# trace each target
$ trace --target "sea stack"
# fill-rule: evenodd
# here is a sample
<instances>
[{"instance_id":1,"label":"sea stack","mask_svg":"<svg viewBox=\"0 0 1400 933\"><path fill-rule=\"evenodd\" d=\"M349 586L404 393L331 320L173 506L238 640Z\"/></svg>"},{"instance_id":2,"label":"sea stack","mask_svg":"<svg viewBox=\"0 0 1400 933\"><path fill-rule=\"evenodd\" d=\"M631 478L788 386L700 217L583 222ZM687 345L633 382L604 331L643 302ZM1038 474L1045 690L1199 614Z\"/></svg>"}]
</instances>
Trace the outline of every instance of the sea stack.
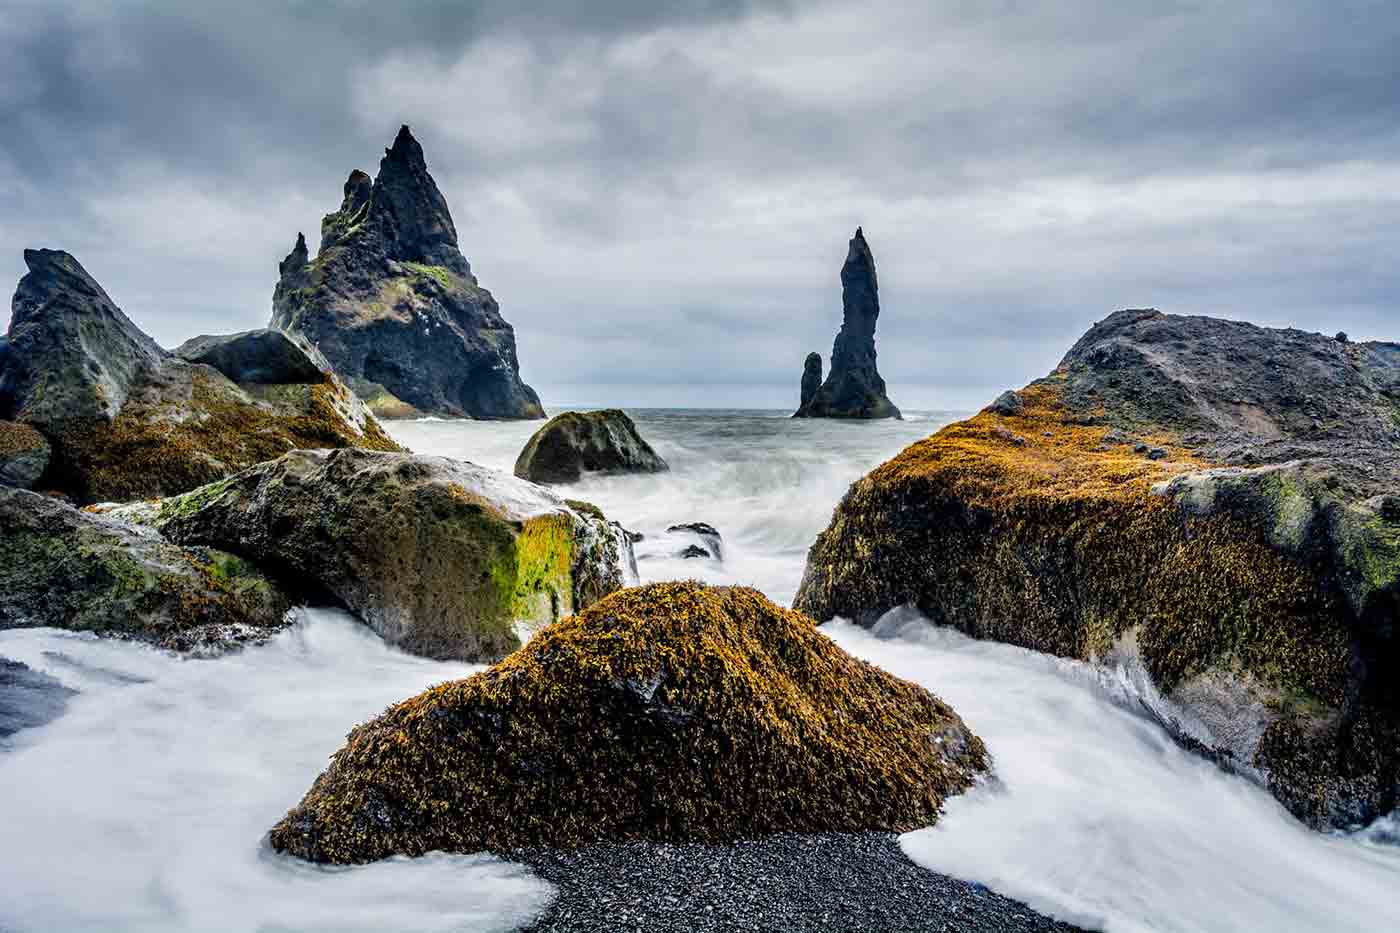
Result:
<instances>
[{"instance_id":1,"label":"sea stack","mask_svg":"<svg viewBox=\"0 0 1400 933\"><path fill-rule=\"evenodd\" d=\"M885 383L877 371L874 335L879 312L878 285L874 258L859 226L849 244L848 254L841 272L843 292L843 323L834 341L830 371L825 381L808 394L811 383L820 382L821 362L819 354L809 354L804 368L801 405L793 417L819 417L861 419L901 418L899 410L887 397Z\"/></svg>"},{"instance_id":2,"label":"sea stack","mask_svg":"<svg viewBox=\"0 0 1400 933\"><path fill-rule=\"evenodd\" d=\"M427 415L489 419L542 418L544 413L537 394L520 379L513 327L504 320L492 295L480 286L461 250L447 204L427 169L423 149L405 125L381 161L376 179L357 169L346 180L341 208L323 218L319 252L312 261L303 235L279 267L280 279L274 294L272 327L305 334L376 413L391 417Z\"/></svg>"}]
</instances>

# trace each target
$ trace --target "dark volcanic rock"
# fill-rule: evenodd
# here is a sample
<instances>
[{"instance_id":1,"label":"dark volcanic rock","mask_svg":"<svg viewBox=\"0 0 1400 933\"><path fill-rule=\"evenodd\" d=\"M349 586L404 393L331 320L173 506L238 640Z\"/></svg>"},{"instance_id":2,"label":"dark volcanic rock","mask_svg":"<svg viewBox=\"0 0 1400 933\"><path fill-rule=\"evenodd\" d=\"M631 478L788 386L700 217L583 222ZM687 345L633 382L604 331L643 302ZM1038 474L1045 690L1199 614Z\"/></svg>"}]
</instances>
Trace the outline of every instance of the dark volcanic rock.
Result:
<instances>
[{"instance_id":1,"label":"dark volcanic rock","mask_svg":"<svg viewBox=\"0 0 1400 933\"><path fill-rule=\"evenodd\" d=\"M640 435L631 419L622 410L612 409L589 412L566 412L552 418L529 439L516 461L514 471L517 476L541 483L568 483L577 481L586 473L643 473L667 471L669 467Z\"/></svg>"},{"instance_id":2,"label":"dark volcanic rock","mask_svg":"<svg viewBox=\"0 0 1400 933\"><path fill-rule=\"evenodd\" d=\"M265 576L234 555L205 548L184 548L163 540L152 532L111 517L92 514L30 491L0 488L0 629L44 626L125 636L180 650L216 651L239 642L262 640L285 626L289 600Z\"/></svg>"},{"instance_id":3,"label":"dark volcanic rock","mask_svg":"<svg viewBox=\"0 0 1400 933\"><path fill-rule=\"evenodd\" d=\"M811 405L821 387L823 380L822 376L823 372L822 358L819 353L812 352L805 358L802 378L799 411L806 409Z\"/></svg>"},{"instance_id":4,"label":"dark volcanic rock","mask_svg":"<svg viewBox=\"0 0 1400 933\"><path fill-rule=\"evenodd\" d=\"M719 531L713 526L704 522L691 522L679 524L673 524L666 529L669 534L687 534L692 535L699 539L702 544L702 556L712 557L721 561L723 557L722 537Z\"/></svg>"},{"instance_id":5,"label":"dark volcanic rock","mask_svg":"<svg viewBox=\"0 0 1400 933\"><path fill-rule=\"evenodd\" d=\"M721 841L785 831L906 830L934 823L946 797L964 791L986 766L985 748L949 707L925 690L844 653L807 618L775 605L751 589L666 582L622 591L540 632L520 650L484 673L428 690L356 729L305 797L269 834L273 848L315 861L351 863L436 851L505 851L526 846L572 847L605 840Z\"/></svg>"},{"instance_id":6,"label":"dark volcanic rock","mask_svg":"<svg viewBox=\"0 0 1400 933\"><path fill-rule=\"evenodd\" d=\"M51 451L48 441L37 431L28 425L9 421L0 421L0 485L30 489L39 481L49 462Z\"/></svg>"},{"instance_id":7,"label":"dark volcanic rock","mask_svg":"<svg viewBox=\"0 0 1400 933\"><path fill-rule=\"evenodd\" d=\"M1024 402L1019 393L1011 390L1004 392L989 406L989 410L1002 415L1010 416L1022 414L1024 410Z\"/></svg>"},{"instance_id":8,"label":"dark volcanic rock","mask_svg":"<svg viewBox=\"0 0 1400 933\"><path fill-rule=\"evenodd\" d=\"M612 933L619 930L643 930L649 933L702 933L743 930L782 931L786 933L857 931L864 933L1073 933L1077 928L1041 916L1023 904L994 893L982 885L949 878L917 866L903 852L896 837L885 833L785 833L727 844L633 842L595 845L576 850L528 849L507 853L512 860L524 863L560 890L546 911L521 933Z\"/></svg>"},{"instance_id":9,"label":"dark volcanic rock","mask_svg":"<svg viewBox=\"0 0 1400 933\"><path fill-rule=\"evenodd\" d=\"M861 419L900 418L900 412L887 397L885 384L876 367L875 332L879 311L878 287L874 258L859 227L850 243L847 258L841 272L843 291L843 323L834 343L829 374L811 399L804 402L794 417L828 417ZM811 362L811 355L804 371L804 393Z\"/></svg>"},{"instance_id":10,"label":"dark volcanic rock","mask_svg":"<svg viewBox=\"0 0 1400 933\"><path fill-rule=\"evenodd\" d=\"M52 447L42 485L82 501L136 499L183 491L293 448L355 446L398 449L356 397L332 373L320 371L310 357L284 337L236 336L227 340L200 338L212 361L240 374L261 373L253 382L236 383L215 366L193 363L163 351L129 320L73 257L56 250L27 250L24 255L31 271L21 280L15 296L7 350L0 373L0 417L24 423L40 432ZM293 376L289 382L268 382L276 376Z\"/></svg>"},{"instance_id":11,"label":"dark volcanic rock","mask_svg":"<svg viewBox=\"0 0 1400 933\"><path fill-rule=\"evenodd\" d=\"M265 384L293 384L322 382L326 378L323 370L307 349L298 345L291 336L281 331L269 329L260 329L228 335L195 337L182 344L174 351L175 355L189 362L209 365L236 383Z\"/></svg>"},{"instance_id":12,"label":"dark volcanic rock","mask_svg":"<svg viewBox=\"0 0 1400 933\"><path fill-rule=\"evenodd\" d=\"M458 247L457 235L445 200L428 172L421 147L404 126L382 160L376 180L356 169L346 181L341 209L323 218L320 252L310 261L303 236L279 267L280 279L274 294L273 328L303 333L376 412L389 416L410 416L416 413L479 418L543 418L538 395L520 380L514 333L489 292L480 286Z\"/></svg>"},{"instance_id":13,"label":"dark volcanic rock","mask_svg":"<svg viewBox=\"0 0 1400 933\"><path fill-rule=\"evenodd\" d=\"M21 730L45 724L61 715L69 699L77 693L49 675L31 669L23 663L0 657L0 740Z\"/></svg>"},{"instance_id":14,"label":"dark volcanic rock","mask_svg":"<svg viewBox=\"0 0 1400 933\"><path fill-rule=\"evenodd\" d=\"M166 500L143 518L176 542L224 547L290 579L312 582L347 606L390 642L414 653L437 658L495 661L519 647L523 632L544 626L625 585L631 545L624 532L587 503L567 504L544 488L463 461L356 450L296 451L185 495Z\"/></svg>"},{"instance_id":15,"label":"dark volcanic rock","mask_svg":"<svg viewBox=\"0 0 1400 933\"><path fill-rule=\"evenodd\" d=\"M838 615L868 623L892 607L910 603L936 622L1033 649L1123 666L1154 689L1144 701L1182 742L1265 786L1299 818L1318 828L1368 822L1400 802L1400 515L1385 505L1400 483L1400 344L1341 342L1322 335L1134 309L1116 313L1089 330L1051 375L1023 389L1020 414L982 413L914 445L852 487L812 549L795 605L822 620Z\"/></svg>"}]
</instances>

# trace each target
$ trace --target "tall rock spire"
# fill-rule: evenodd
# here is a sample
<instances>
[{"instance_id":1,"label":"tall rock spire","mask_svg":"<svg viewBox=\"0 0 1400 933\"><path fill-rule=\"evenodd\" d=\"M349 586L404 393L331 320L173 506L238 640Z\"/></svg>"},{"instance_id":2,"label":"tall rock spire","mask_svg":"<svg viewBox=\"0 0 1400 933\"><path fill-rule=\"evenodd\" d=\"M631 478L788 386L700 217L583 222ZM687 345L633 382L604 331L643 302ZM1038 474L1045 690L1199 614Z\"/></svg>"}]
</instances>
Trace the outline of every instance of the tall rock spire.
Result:
<instances>
[{"instance_id":1,"label":"tall rock spire","mask_svg":"<svg viewBox=\"0 0 1400 933\"><path fill-rule=\"evenodd\" d=\"M532 418L544 416L537 394L520 380L514 333L490 293L480 287L461 251L447 202L429 172L422 147L405 124L382 157L376 179L356 169L344 183L341 207L323 218L320 252L308 262L303 241L281 265L281 279L274 293L272 327L304 333L377 413L389 416L425 414L481 418Z\"/></svg>"},{"instance_id":2,"label":"tall rock spire","mask_svg":"<svg viewBox=\"0 0 1400 933\"><path fill-rule=\"evenodd\" d=\"M874 334L880 311L875 260L862 230L859 226L849 243L848 254L841 272L843 296L843 322L834 342L830 371L824 383L809 397L807 389L813 354L809 355L803 378L802 404L793 417L826 417L861 419L900 418L899 409L886 397L886 386L877 369ZM816 374L820 379L820 360L818 356Z\"/></svg>"}]
</instances>

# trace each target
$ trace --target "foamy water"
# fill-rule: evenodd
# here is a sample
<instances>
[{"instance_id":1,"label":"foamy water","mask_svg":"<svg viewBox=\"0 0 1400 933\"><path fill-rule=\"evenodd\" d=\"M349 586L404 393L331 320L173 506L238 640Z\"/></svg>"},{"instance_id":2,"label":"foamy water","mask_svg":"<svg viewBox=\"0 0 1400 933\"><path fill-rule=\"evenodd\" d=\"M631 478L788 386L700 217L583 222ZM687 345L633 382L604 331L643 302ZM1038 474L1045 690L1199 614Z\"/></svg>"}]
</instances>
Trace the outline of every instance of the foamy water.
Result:
<instances>
[{"instance_id":1,"label":"foamy water","mask_svg":"<svg viewBox=\"0 0 1400 933\"><path fill-rule=\"evenodd\" d=\"M344 613L319 610L267 645L214 661L184 660L147 648L46 630L0 632L0 655L21 660L80 691L59 719L0 744L0 930L403 930L506 930L526 921L549 900L551 888L518 866L486 856L443 855L330 871L274 855L265 845L265 831L304 793L349 729L399 699L477 668L422 660L396 652ZM942 694L991 746L997 779L951 802L939 827L904 837L910 857L941 872L978 881L1056 916L1111 930L1400 930L1400 856L1395 819L1348 838L1305 831L1263 791L1176 748L1158 727L1130 712L1116 684L1090 668L1001 645L978 643L897 613L875 634L838 622L823 627L842 647ZM656 545L638 566L644 581L680 577L750 584L787 603L797 588L807 548L852 480L948 418L935 412L903 423L794 422L776 413L636 412L639 428L674 468L659 476L592 478L560 491L593 502ZM506 471L537 424L427 421L394 423L390 433L418 452L459 457ZM707 521L724 535L724 562L674 558L663 545L668 524Z\"/></svg>"}]
</instances>

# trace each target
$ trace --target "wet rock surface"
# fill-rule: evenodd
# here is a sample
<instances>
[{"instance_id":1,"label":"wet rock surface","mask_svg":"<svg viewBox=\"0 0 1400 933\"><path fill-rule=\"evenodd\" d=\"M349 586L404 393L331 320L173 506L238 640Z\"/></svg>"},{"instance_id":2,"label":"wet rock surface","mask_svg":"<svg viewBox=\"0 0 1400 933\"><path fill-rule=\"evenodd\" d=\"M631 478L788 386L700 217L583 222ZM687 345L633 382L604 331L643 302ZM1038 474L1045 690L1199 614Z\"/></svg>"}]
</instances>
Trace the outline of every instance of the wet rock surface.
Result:
<instances>
[{"instance_id":1,"label":"wet rock surface","mask_svg":"<svg viewBox=\"0 0 1400 933\"><path fill-rule=\"evenodd\" d=\"M464 461L347 449L334 451L297 451L137 512L174 542L215 546L237 553L282 578L311 582L357 614L389 642L425 657L493 661L520 647L522 631L539 628L588 605L624 585L631 545L622 531L588 503L569 504L542 487Z\"/></svg>"},{"instance_id":2,"label":"wet rock surface","mask_svg":"<svg viewBox=\"0 0 1400 933\"><path fill-rule=\"evenodd\" d=\"M0 488L0 629L47 626L136 639L171 649L214 654L243 643L262 641L288 625L289 601L280 588L245 561L216 549L179 547L151 532L110 516L91 514L35 492Z\"/></svg>"},{"instance_id":3,"label":"wet rock surface","mask_svg":"<svg viewBox=\"0 0 1400 933\"><path fill-rule=\"evenodd\" d=\"M23 663L0 657L0 741L24 729L40 726L61 716L69 700L76 692L49 675L33 670Z\"/></svg>"},{"instance_id":4,"label":"wet rock surface","mask_svg":"<svg viewBox=\"0 0 1400 933\"><path fill-rule=\"evenodd\" d=\"M824 382L808 398L808 387L814 373L820 376L820 357L813 353L807 357L803 377L802 404L793 417L823 417L865 419L900 418L899 410L887 397L885 383L876 366L875 331L880 310L875 262L862 230L858 228L850 242L846 261L841 271L843 294L843 323L834 342L830 370Z\"/></svg>"},{"instance_id":5,"label":"wet rock surface","mask_svg":"<svg viewBox=\"0 0 1400 933\"><path fill-rule=\"evenodd\" d=\"M527 441L513 467L516 476L542 483L575 483L587 473L648 473L665 471L670 468L641 436L631 418L622 410L612 409L588 412L565 412L552 418Z\"/></svg>"},{"instance_id":6,"label":"wet rock surface","mask_svg":"<svg viewBox=\"0 0 1400 933\"><path fill-rule=\"evenodd\" d=\"M987 766L985 748L950 707L925 690L846 654L807 619L746 588L668 582L624 590L536 634L524 647L484 673L430 689L356 729L305 797L270 833L273 848L317 862L354 863L434 851L505 851L525 847L573 848L602 840L723 841L782 831L908 830L933 824L946 797L964 791Z\"/></svg>"},{"instance_id":7,"label":"wet rock surface","mask_svg":"<svg viewBox=\"0 0 1400 933\"><path fill-rule=\"evenodd\" d=\"M51 455L51 448L47 440L36 430L28 425L7 421L0 421L0 485L30 489L39 481L46 469Z\"/></svg>"},{"instance_id":8,"label":"wet rock surface","mask_svg":"<svg viewBox=\"0 0 1400 933\"><path fill-rule=\"evenodd\" d=\"M895 606L912 604L931 619L979 636L1082 659L1126 658L1165 702L1154 714L1188 746L1263 784L1300 819L1315 827L1349 827L1370 821L1400 804L1400 655L1394 624L1400 610L1400 522L1385 503L1400 485L1400 344L1341 342L1325 335L1129 309L1098 323L1071 349L1054 373L1019 392L1023 407L995 406L912 446L853 486L812 549L795 605L822 620L838 615L868 623Z\"/></svg>"},{"instance_id":9,"label":"wet rock surface","mask_svg":"<svg viewBox=\"0 0 1400 933\"><path fill-rule=\"evenodd\" d=\"M0 369L0 417L22 422L42 435L51 449L42 476L27 484L61 492L80 502L138 499L181 492L292 449L358 446L389 450L398 449L346 386L283 336L199 338L196 363L165 352L135 326L70 254L54 250L26 250L29 271L16 290L6 354ZM254 380L240 384L206 359ZM33 459L24 466L25 477L33 472ZM266 381L295 376L290 382Z\"/></svg>"},{"instance_id":10,"label":"wet rock surface","mask_svg":"<svg viewBox=\"0 0 1400 933\"><path fill-rule=\"evenodd\" d=\"M192 338L175 349L175 355L189 362L210 365L236 383L271 384L290 384L320 382L324 379L322 368L305 349L297 344L292 336L277 330L261 329L226 335L206 335Z\"/></svg>"},{"instance_id":11,"label":"wet rock surface","mask_svg":"<svg viewBox=\"0 0 1400 933\"><path fill-rule=\"evenodd\" d=\"M709 931L866 931L870 933L1031 933L1071 933L1079 928L1051 920L980 885L948 878L917 866L904 855L895 836L882 833L783 834L728 844L638 842L591 846L571 851L528 849L506 853L558 887L558 895L543 915L523 929L529 933L635 930L682 933Z\"/></svg>"},{"instance_id":12,"label":"wet rock surface","mask_svg":"<svg viewBox=\"0 0 1400 933\"><path fill-rule=\"evenodd\" d=\"M430 415L499 419L544 417L538 395L520 379L514 329L505 321L492 294L480 286L461 250L446 201L428 171L421 146L405 125L381 160L376 179L356 169L346 182L341 208L323 218L319 253L311 259L303 235L279 267L280 279L275 291L272 327L305 335L376 412L390 418Z\"/></svg>"}]
</instances>

